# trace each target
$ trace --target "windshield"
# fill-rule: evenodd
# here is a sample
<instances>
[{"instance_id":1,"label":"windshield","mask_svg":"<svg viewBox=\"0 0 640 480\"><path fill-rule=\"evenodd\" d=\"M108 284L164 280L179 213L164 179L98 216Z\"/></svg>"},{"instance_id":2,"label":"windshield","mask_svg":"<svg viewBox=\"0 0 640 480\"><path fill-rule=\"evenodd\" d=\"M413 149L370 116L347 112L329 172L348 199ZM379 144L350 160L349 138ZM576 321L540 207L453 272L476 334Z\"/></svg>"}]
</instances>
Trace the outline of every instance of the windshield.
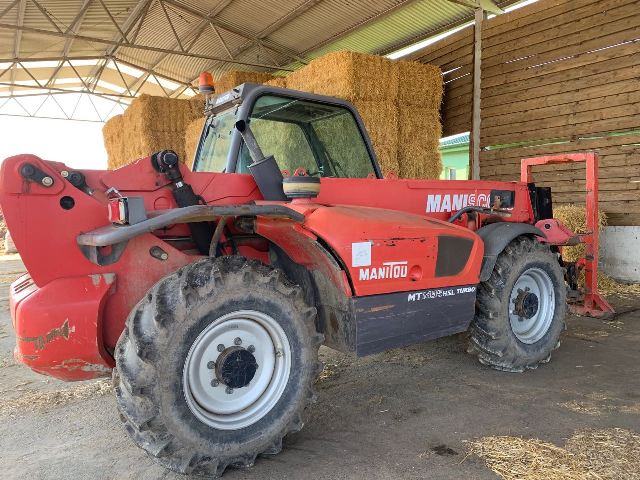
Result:
<instances>
[{"instance_id":1,"label":"windshield","mask_svg":"<svg viewBox=\"0 0 640 480\"><path fill-rule=\"evenodd\" d=\"M272 95L266 95L257 99L248 120L252 130L264 154L274 156L278 165L283 172L290 175L300 168L306 170L308 174L325 177L362 178L376 175L367 146L351 110L341 106ZM235 120L235 109L231 109L207 120L202 141L194 167L194 171L221 172L225 171ZM248 167L252 162L246 147L242 143L235 169L237 173L249 173Z\"/></svg>"}]
</instances>

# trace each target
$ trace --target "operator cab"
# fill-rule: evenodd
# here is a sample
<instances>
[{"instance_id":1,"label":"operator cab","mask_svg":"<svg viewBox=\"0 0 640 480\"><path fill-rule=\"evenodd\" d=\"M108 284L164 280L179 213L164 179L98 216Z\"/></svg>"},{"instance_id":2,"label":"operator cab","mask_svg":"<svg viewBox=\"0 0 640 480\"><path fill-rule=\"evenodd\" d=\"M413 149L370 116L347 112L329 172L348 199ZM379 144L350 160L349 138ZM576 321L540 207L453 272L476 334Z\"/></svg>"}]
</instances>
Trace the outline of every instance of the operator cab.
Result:
<instances>
[{"instance_id":1,"label":"operator cab","mask_svg":"<svg viewBox=\"0 0 640 480\"><path fill-rule=\"evenodd\" d=\"M312 176L340 178L382 178L374 151L363 124L355 108L348 102L330 97L315 95L282 88L246 83L213 98L207 105L207 118L197 150L193 170L199 172L249 173L248 166L252 161L248 151L238 131L233 127L240 119L248 123L265 154L274 156L281 171L291 174L300 169Z\"/></svg>"}]
</instances>

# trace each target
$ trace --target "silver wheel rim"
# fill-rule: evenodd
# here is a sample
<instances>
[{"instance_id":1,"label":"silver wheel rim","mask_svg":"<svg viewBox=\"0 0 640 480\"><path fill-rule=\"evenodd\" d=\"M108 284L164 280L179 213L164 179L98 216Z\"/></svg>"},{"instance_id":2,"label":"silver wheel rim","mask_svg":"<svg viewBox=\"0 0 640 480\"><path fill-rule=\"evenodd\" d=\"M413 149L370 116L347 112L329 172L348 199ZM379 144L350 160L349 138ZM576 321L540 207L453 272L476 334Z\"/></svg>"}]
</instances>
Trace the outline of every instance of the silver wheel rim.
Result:
<instances>
[{"instance_id":1,"label":"silver wheel rim","mask_svg":"<svg viewBox=\"0 0 640 480\"><path fill-rule=\"evenodd\" d=\"M509 306L509 317L511 328L515 336L523 343L532 344L543 338L551 326L555 312L555 292L552 279L545 271L539 268L531 268L522 273L514 285L510 295ZM537 298L537 307L534 314L532 305L536 303Z\"/></svg>"},{"instance_id":2,"label":"silver wheel rim","mask_svg":"<svg viewBox=\"0 0 640 480\"><path fill-rule=\"evenodd\" d=\"M270 411L281 397L289 378L291 367L291 348L284 330L272 317L261 312L249 310L242 310L227 314L217 319L205 328L192 344L185 361L183 373L183 384L187 405L195 416L204 423L214 428L224 430L236 430L256 423ZM240 388L230 388L221 381L212 365L219 361L230 348L248 350L254 356L257 368L253 377L247 385Z\"/></svg>"}]
</instances>

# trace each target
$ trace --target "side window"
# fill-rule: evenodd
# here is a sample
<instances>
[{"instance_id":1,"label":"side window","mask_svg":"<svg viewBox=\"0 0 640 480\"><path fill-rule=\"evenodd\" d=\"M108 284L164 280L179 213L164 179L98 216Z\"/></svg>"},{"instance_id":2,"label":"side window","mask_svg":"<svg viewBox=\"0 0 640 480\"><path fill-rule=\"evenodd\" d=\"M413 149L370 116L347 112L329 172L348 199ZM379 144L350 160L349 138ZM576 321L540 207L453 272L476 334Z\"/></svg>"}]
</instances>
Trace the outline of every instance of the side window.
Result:
<instances>
[{"instance_id":1,"label":"side window","mask_svg":"<svg viewBox=\"0 0 640 480\"><path fill-rule=\"evenodd\" d=\"M250 118L250 124L251 128L264 154L274 156L281 170L288 170L291 174L298 168L303 168L310 173L318 172L318 168L313 153L305 136L303 129L296 123L288 123L267 118ZM243 143L238 171L242 173L248 172L247 166L252 162Z\"/></svg>"},{"instance_id":2,"label":"side window","mask_svg":"<svg viewBox=\"0 0 640 480\"><path fill-rule=\"evenodd\" d=\"M330 160L331 167L335 170L336 176L354 178L364 178L373 172L369 153L364 143L356 122L350 112L344 111L337 115L315 121L312 125L321 144L326 151Z\"/></svg>"}]
</instances>

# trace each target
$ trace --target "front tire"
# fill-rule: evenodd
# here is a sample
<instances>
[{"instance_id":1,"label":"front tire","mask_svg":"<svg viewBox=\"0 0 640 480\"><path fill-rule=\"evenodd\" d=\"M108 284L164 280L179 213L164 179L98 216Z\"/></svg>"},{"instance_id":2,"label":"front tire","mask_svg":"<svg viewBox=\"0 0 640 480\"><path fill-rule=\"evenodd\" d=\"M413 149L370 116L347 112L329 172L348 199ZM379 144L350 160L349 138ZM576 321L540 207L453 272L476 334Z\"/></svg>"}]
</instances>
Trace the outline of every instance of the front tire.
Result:
<instances>
[{"instance_id":1,"label":"front tire","mask_svg":"<svg viewBox=\"0 0 640 480\"><path fill-rule=\"evenodd\" d=\"M315 331L316 309L306 304L300 288L289 282L280 271L241 257L224 257L217 259L206 259L184 267L159 281L130 314L115 351L116 365L114 380L117 402L125 428L135 443L166 467L177 472L214 477L220 476L228 466L249 468L259 454L272 455L280 452L283 437L288 433L302 429L302 411L314 397L312 385L321 367L316 355L323 336Z\"/></svg>"},{"instance_id":2,"label":"front tire","mask_svg":"<svg viewBox=\"0 0 640 480\"><path fill-rule=\"evenodd\" d=\"M490 278L478 286L475 318L470 329L470 351L476 354L480 362L499 370L514 372L521 372L549 361L552 351L559 346L566 310L566 288L561 267L556 256L548 246L528 237L518 237L509 244L499 256Z\"/></svg>"}]
</instances>

